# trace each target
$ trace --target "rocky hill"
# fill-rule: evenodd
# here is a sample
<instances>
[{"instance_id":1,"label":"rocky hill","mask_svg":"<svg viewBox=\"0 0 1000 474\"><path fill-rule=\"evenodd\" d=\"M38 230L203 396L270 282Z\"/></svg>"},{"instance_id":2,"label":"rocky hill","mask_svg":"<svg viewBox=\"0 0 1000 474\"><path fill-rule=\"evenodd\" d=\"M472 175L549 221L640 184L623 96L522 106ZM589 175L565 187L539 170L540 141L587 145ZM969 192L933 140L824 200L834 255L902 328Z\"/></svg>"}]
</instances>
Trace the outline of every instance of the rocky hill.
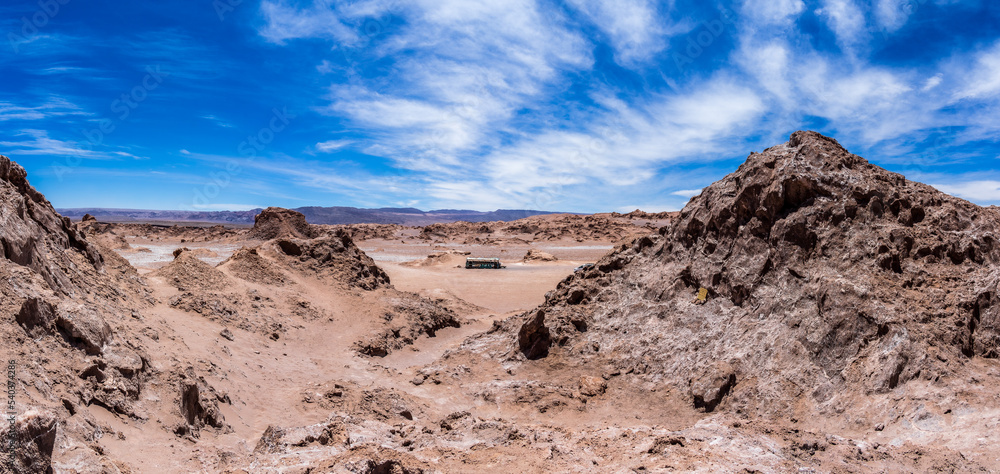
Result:
<instances>
[{"instance_id":1,"label":"rocky hill","mask_svg":"<svg viewBox=\"0 0 1000 474\"><path fill-rule=\"evenodd\" d=\"M938 381L974 358L997 358L1000 353L1000 307L997 294L999 247L994 235L1000 227L1000 215L873 165L843 149L835 140L814 133L796 132L788 143L751 156L738 170L708 188L688 204L675 224L623 247L563 283L519 330L518 346L527 358L545 357L551 349L560 353L581 339L594 339L615 356L620 368L648 372L691 387L692 403L711 411L724 402L735 409L777 411L792 416L808 407L822 410L844 405L843 394L886 393L913 380ZM808 387L812 392L802 404L799 395Z\"/></svg>"},{"instance_id":2,"label":"rocky hill","mask_svg":"<svg viewBox=\"0 0 1000 474\"><path fill-rule=\"evenodd\" d=\"M13 460L16 472L50 472L52 453L57 441L71 457L98 467L107 462L84 445L83 434L91 429L84 418L67 424L64 420L80 407L95 404L127 417L141 416L136 405L151 375L148 354L142 344L132 337L132 317L154 301L140 278L128 263L112 252L101 250L65 218L56 213L50 203L27 182L25 169L0 155L0 296L0 313L6 322L0 328L0 339L21 378L16 383L17 394L32 394L30 399L16 398L17 407L32 407L19 413L13 425L4 424L2 437L7 440L11 429L21 448Z\"/></svg>"},{"instance_id":3,"label":"rocky hill","mask_svg":"<svg viewBox=\"0 0 1000 474\"><path fill-rule=\"evenodd\" d=\"M1000 215L885 170L842 148L835 140L812 132L796 132L788 142L751 155L742 166L692 199L672 224L622 245L589 268L580 269L558 285L541 306L468 342L433 370L446 371L451 364L470 364L469 359L507 357L503 370L529 372L545 380L553 394L572 393L581 374L603 374L593 382L582 379L579 386L632 390L641 387L670 391L705 416L715 414L768 438L779 428L894 444L920 443L928 456L954 457L976 453L981 462L990 451L967 437L991 436L982 422L999 408L988 386L1000 380L1000 302L997 295ZM542 408L575 404L566 397L539 399ZM976 407L957 415L957 406ZM947 433L929 426L948 426Z\"/></svg>"}]
</instances>

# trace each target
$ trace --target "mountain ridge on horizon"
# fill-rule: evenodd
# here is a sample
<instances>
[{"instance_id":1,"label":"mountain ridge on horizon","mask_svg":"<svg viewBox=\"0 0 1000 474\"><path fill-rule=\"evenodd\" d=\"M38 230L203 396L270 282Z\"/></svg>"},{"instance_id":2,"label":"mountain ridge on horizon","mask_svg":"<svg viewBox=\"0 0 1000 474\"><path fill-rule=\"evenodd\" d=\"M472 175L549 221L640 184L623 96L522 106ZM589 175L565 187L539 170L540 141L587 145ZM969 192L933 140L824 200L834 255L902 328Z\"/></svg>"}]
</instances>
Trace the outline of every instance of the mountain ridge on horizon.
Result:
<instances>
[{"instance_id":1,"label":"mountain ridge on horizon","mask_svg":"<svg viewBox=\"0 0 1000 474\"><path fill-rule=\"evenodd\" d=\"M305 215L308 223L324 225L369 224L393 224L419 226L437 223L446 223L459 221L476 222L501 221L510 221L538 215L557 214L565 212L530 210L500 209L492 211L483 211L452 209L441 209L425 211L414 208L361 208L342 206L306 206L292 209ZM87 213L101 220L122 222L143 221L203 222L208 223L253 225L255 217L263 208L240 211L209 211L153 210L110 208L62 208L56 209L60 214L75 220L81 219Z\"/></svg>"}]
</instances>

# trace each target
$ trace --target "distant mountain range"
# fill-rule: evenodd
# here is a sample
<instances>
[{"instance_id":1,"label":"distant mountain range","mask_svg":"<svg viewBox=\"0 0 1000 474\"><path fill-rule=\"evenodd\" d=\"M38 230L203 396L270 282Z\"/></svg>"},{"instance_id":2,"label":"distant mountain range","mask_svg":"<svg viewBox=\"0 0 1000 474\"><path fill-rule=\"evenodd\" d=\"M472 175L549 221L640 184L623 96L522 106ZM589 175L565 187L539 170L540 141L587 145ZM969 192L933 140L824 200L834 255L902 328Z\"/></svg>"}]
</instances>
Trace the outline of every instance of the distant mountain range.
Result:
<instances>
[{"instance_id":1,"label":"distant mountain range","mask_svg":"<svg viewBox=\"0 0 1000 474\"><path fill-rule=\"evenodd\" d=\"M308 222L314 224L358 224L362 223L395 224L414 226L461 221L474 222L499 221L511 221L531 216L556 213L547 211L523 210L499 210L487 212L451 209L424 211L413 208L390 208L368 209L349 207L301 207L293 210L303 213ZM61 214L77 221L87 214L91 214L101 221L114 222L149 221L191 222L253 225L255 216L263 209L243 211L196 211L148 210L98 208L73 208L69 209L56 209Z\"/></svg>"}]
</instances>

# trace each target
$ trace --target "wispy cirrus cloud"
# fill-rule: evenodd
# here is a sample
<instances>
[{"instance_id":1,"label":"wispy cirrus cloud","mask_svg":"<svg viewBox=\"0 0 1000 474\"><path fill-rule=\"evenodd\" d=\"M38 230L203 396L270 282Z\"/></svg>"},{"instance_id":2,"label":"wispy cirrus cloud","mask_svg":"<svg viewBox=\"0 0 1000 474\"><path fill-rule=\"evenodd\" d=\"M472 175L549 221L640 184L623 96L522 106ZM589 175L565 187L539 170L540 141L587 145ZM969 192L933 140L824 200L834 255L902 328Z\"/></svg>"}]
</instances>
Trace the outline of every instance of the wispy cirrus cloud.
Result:
<instances>
[{"instance_id":1,"label":"wispy cirrus cloud","mask_svg":"<svg viewBox=\"0 0 1000 474\"><path fill-rule=\"evenodd\" d=\"M406 20L393 23L385 39L354 56L359 61L389 61L394 65L388 77L358 85L337 83L331 86L327 114L349 117L369 130L377 139L379 150L390 155L405 167L422 170L444 172L457 163L457 154L498 142L497 132L516 116L518 110L544 98L546 90L560 80L562 70L586 68L592 61L586 40L560 21L561 14L554 8L530 0L503 3L491 2L429 1L392 5L381 2L360 2L347 9L316 2L308 9L322 9L337 17L337 22L363 23L369 15L402 15ZM294 21L284 17L280 22L272 19L277 10L283 15L291 14L281 4L266 1L262 8L269 22L261 31L262 36L273 41L283 41L293 38L318 38L350 44L352 36L337 29L316 28L310 20ZM273 28L281 28L281 35L273 33Z\"/></svg>"},{"instance_id":2,"label":"wispy cirrus cloud","mask_svg":"<svg viewBox=\"0 0 1000 474\"><path fill-rule=\"evenodd\" d=\"M952 195L969 200L984 203L993 203L1000 202L1000 180L979 180L975 181L958 182L946 184L932 184L932 186L939 190Z\"/></svg>"},{"instance_id":3,"label":"wispy cirrus cloud","mask_svg":"<svg viewBox=\"0 0 1000 474\"><path fill-rule=\"evenodd\" d=\"M110 147L101 147L97 149L85 141L77 142L52 138L47 131L34 129L22 129L13 134L14 140L0 141L0 147L4 147L5 153L13 155L39 155L69 157L78 157L90 159L117 160L126 159L139 160L146 159L146 157L136 155L122 149L107 149Z\"/></svg>"},{"instance_id":4,"label":"wispy cirrus cloud","mask_svg":"<svg viewBox=\"0 0 1000 474\"><path fill-rule=\"evenodd\" d=\"M530 207L577 211L620 209L626 203L667 210L685 205L687 195L730 171L751 151L783 141L796 129L817 129L877 163L976 199L992 197L989 183L1000 179L997 109L1000 104L1000 37L994 26L1000 13L990 2L966 0L822 0L626 1L476 0L264 0L241 5L220 23L209 7L203 18L153 2L121 4L113 15L98 5L89 9L67 8L17 53L0 56L5 89L0 98L0 152L24 156L35 175L53 163L77 163L76 157L95 157L49 189L71 198L74 175L91 180L104 168L107 188L171 194L168 202L192 202L192 192L226 188L198 205L226 203L394 205L425 207ZM124 119L110 107L141 83L147 67L160 65L167 79ZM267 126L275 107L297 117L279 132ZM9 12L33 11L38 5L25 2ZM20 13L0 22L14 29Z\"/></svg>"},{"instance_id":5,"label":"wispy cirrus cloud","mask_svg":"<svg viewBox=\"0 0 1000 474\"><path fill-rule=\"evenodd\" d=\"M721 9L740 13L725 24L703 48L725 48L728 34L735 40L729 63L699 65L696 84L669 82L670 88L633 89L621 83L599 81L579 88L572 102L560 102L564 87L595 71L595 47L602 42L610 46L615 62L627 69L657 58L673 35L690 35L699 40L698 18L671 19L676 5L635 0L623 5L585 0L569 1L569 14L546 3L525 0L513 5L454 1L399 4L373 1L345 5L317 2L294 9L281 2L264 2L261 36L280 45L296 39L322 39L352 50L350 80L331 84L324 114L348 119L364 136L351 138L351 146L388 159L419 178L431 203L479 202L526 206L538 203L600 205L579 191L594 185L656 192L671 199L684 197L690 188L663 188L665 168L740 154L753 144L772 143L810 121L820 121L828 133L836 132L844 141L906 154L913 135L941 127L973 127L981 112L955 109L956 96L980 99L994 92L993 51L965 52L918 66L880 64L869 59L875 41L902 29L913 12L906 4L885 0L868 11L854 0L826 0L809 8L802 0L742 1ZM820 21L836 41L834 49L819 46L811 35L794 29L794 23L807 14ZM362 26L373 17L388 27L375 38L366 38ZM335 75L334 58L317 58L317 71ZM592 24L603 37L586 37L572 22ZM964 87L951 78L968 73L978 80ZM340 148L339 142L315 145L317 150ZM380 63L377 75L366 73L367 66ZM871 33L874 27L884 28L882 36ZM475 190L490 195L476 199Z\"/></svg>"},{"instance_id":6,"label":"wispy cirrus cloud","mask_svg":"<svg viewBox=\"0 0 1000 474\"><path fill-rule=\"evenodd\" d=\"M316 151L323 153L331 153L345 148L352 145L353 141L349 140L329 140L317 143L316 143L315 147Z\"/></svg>"},{"instance_id":7,"label":"wispy cirrus cloud","mask_svg":"<svg viewBox=\"0 0 1000 474\"><path fill-rule=\"evenodd\" d=\"M868 32L866 26L866 18L860 7L852 0L823 0L822 7L816 12L825 19L830 29L836 36L838 42L846 51L852 51L854 47L863 42Z\"/></svg>"},{"instance_id":8,"label":"wispy cirrus cloud","mask_svg":"<svg viewBox=\"0 0 1000 474\"><path fill-rule=\"evenodd\" d=\"M624 0L616 2L608 2L597 0L569 0L570 4L580 11L606 35L615 51L616 60L621 64L628 66L650 59L653 55L663 50L667 45L666 36L690 29L683 26L674 25L670 18L669 13L672 7L672 2L661 3L648 0Z\"/></svg>"},{"instance_id":9,"label":"wispy cirrus cloud","mask_svg":"<svg viewBox=\"0 0 1000 474\"><path fill-rule=\"evenodd\" d=\"M63 98L57 97L46 100L42 105L32 106L20 105L5 101L0 101L0 121L31 121L44 120L71 115L84 116L89 114L76 105Z\"/></svg>"}]
</instances>

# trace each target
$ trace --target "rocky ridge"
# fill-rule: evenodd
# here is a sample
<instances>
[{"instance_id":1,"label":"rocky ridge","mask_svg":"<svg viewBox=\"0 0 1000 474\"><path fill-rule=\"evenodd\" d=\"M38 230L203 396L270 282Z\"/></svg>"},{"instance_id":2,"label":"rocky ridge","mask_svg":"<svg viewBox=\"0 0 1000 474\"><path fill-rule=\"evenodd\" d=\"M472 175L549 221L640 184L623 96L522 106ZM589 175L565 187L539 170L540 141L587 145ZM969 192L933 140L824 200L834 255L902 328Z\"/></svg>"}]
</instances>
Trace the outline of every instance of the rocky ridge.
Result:
<instances>
[{"instance_id":1,"label":"rocky ridge","mask_svg":"<svg viewBox=\"0 0 1000 474\"><path fill-rule=\"evenodd\" d=\"M970 357L996 358L1000 349L996 263L1000 257L1000 247L992 234L1000 225L997 214L880 168L843 149L835 140L810 132L796 132L789 142L750 156L738 170L709 187L686 206L676 223L621 247L590 268L566 279L520 329L518 349L528 358L544 357L550 349L562 351L581 339L597 339L623 369L639 370L690 387L693 403L711 411L726 397L733 408L794 414L808 406L822 411L842 408L847 394L886 393L914 379L935 382L959 369ZM804 387L815 387L805 405L796 403ZM615 303L628 298L636 302L623 308Z\"/></svg>"},{"instance_id":2,"label":"rocky ridge","mask_svg":"<svg viewBox=\"0 0 1000 474\"><path fill-rule=\"evenodd\" d=\"M999 408L988 387L998 380L998 293L1000 249L994 235L1000 224L998 214L878 167L842 148L835 140L812 132L796 132L788 142L751 155L742 166L692 199L675 220L657 231L622 244L590 268L581 268L547 294L545 304L471 339L427 369L442 373L472 364L484 372L531 373L530 392L510 394L486 384L468 390L492 399L531 400L543 411L578 406L583 387L600 387L579 377L599 374L608 390L669 392L706 417L745 431L762 423L797 433L820 433L892 443L885 458L902 459L904 442L944 459L962 459L967 467L988 465L989 448L927 426L931 423L985 439L992 437L980 422ZM752 436L774 436L771 427ZM956 406L975 407L956 416Z\"/></svg>"}]
</instances>

